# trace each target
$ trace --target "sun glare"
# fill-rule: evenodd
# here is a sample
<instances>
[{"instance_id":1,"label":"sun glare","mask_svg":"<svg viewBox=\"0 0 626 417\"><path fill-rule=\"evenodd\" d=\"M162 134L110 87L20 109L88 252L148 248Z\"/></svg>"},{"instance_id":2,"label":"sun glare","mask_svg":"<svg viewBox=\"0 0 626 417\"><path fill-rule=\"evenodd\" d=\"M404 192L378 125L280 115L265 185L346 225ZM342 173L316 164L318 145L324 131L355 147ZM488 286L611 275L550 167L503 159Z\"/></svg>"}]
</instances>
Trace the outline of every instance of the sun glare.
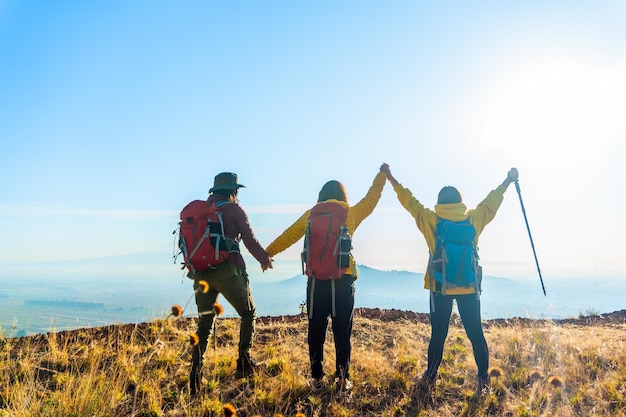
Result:
<instances>
[{"instance_id":1,"label":"sun glare","mask_svg":"<svg viewBox=\"0 0 626 417\"><path fill-rule=\"evenodd\" d=\"M626 86L624 66L601 68L595 67L584 61L555 60L547 62L537 62L518 69L496 82L476 121L480 139L483 145L501 151L513 152L520 162L547 166L557 162L563 166L575 165L592 157L602 156L610 143L617 140L619 133L624 131L624 115L626 111Z\"/></svg>"}]
</instances>

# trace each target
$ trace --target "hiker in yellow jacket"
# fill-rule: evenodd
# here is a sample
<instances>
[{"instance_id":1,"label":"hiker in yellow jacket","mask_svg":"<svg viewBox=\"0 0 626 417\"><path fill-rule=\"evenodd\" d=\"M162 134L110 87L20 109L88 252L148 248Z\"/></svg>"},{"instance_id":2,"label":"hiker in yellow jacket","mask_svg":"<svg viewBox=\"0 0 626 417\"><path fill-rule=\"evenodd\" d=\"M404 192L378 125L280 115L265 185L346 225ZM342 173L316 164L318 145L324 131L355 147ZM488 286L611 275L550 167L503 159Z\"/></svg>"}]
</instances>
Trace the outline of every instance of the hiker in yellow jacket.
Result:
<instances>
[{"instance_id":1,"label":"hiker in yellow jacket","mask_svg":"<svg viewBox=\"0 0 626 417\"><path fill-rule=\"evenodd\" d=\"M352 386L350 379L351 335L352 331L355 287L354 282L357 277L357 270L354 259L350 255L350 263L343 276L338 279L324 280L308 277L307 282L307 307L309 311L308 340L312 376L311 385L316 391L324 386L323 358L323 349L329 317L331 315L336 354L335 382L339 388L349 390ZM352 236L363 220L371 214L380 199L386 179L381 167L365 197L353 206L349 205L344 185L337 181L328 181L319 192L318 202L337 202L348 210L345 225ZM266 252L272 257L285 250L297 242L305 235L311 211L307 210L266 248Z\"/></svg>"},{"instance_id":2,"label":"hiker in yellow jacket","mask_svg":"<svg viewBox=\"0 0 626 417\"><path fill-rule=\"evenodd\" d=\"M488 347L483 333L479 298L475 286L459 286L442 290L442 285L434 280L432 270L427 270L424 277L424 288L431 291L430 315L431 335L428 350L428 362L427 369L420 380L420 385L426 388L431 387L436 381L438 369L441 363L444 345L448 332L450 318L455 298L466 333L472 344L475 359L478 369L478 388L481 389L489 385L488 369L489 365L489 356ZM442 219L458 222L468 219L475 229L474 243L477 243L479 236L485 227L494 217L503 200L504 194L510 184L518 179L518 172L514 167L509 171L505 180L495 189L474 209L468 210L462 200L461 194L455 187L447 186L440 190L434 211L425 207L414 197L409 189L403 187L392 175L390 169L387 165L384 170L397 195L399 201L415 220L417 227L424 236L431 255L435 252L437 223Z\"/></svg>"}]
</instances>

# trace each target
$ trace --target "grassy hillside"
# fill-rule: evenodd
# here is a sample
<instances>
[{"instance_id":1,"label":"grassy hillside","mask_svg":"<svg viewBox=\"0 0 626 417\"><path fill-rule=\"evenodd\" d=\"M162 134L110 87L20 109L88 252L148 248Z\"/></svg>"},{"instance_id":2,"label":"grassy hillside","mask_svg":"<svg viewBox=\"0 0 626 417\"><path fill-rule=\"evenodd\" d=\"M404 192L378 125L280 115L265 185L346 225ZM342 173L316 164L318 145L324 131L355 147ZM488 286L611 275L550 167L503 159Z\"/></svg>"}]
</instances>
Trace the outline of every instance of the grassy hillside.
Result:
<instances>
[{"instance_id":1,"label":"grassy hillside","mask_svg":"<svg viewBox=\"0 0 626 417\"><path fill-rule=\"evenodd\" d=\"M485 322L485 329L491 352L492 384L489 392L482 396L475 393L475 367L470 345L457 317L453 318L438 382L432 393L416 393L414 379L424 371L429 331L427 315L391 310L357 309L353 337L353 392L346 397L331 387L315 393L308 386L308 355L306 345L306 317L294 316L259 319L253 352L254 357L265 362L264 371L248 380L234 379L238 319L217 319L216 339L210 341L202 395L194 401L189 398L187 390L191 334L196 328L192 318L169 318L141 324L112 326L17 338L0 338L0 416L222 416L229 403L237 416L483 416L626 416L626 311L600 317L583 317L565 321L495 320ZM328 333L326 372L335 369L332 336Z\"/></svg>"}]
</instances>

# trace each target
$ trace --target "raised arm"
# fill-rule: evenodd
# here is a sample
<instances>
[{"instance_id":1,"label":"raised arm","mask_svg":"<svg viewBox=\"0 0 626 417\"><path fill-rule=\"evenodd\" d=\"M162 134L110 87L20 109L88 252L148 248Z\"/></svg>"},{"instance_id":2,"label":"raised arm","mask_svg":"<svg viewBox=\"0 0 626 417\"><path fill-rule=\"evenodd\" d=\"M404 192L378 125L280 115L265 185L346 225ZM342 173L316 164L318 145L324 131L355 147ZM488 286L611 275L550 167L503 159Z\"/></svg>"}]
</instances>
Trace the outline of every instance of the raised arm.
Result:
<instances>
[{"instance_id":1,"label":"raised arm","mask_svg":"<svg viewBox=\"0 0 626 417\"><path fill-rule=\"evenodd\" d=\"M391 184L394 187L399 184L398 182L393 176L390 170L390 166L386 163L383 163L380 168L380 171L386 174L388 180Z\"/></svg>"},{"instance_id":2,"label":"raised arm","mask_svg":"<svg viewBox=\"0 0 626 417\"><path fill-rule=\"evenodd\" d=\"M472 220L478 234L480 235L487 224L493 220L503 200L503 197L509 185L518 180L518 172L516 168L510 168L504 181L495 189L490 192L484 200L480 202L478 206L474 210L470 210L468 213Z\"/></svg>"},{"instance_id":3,"label":"raised arm","mask_svg":"<svg viewBox=\"0 0 626 417\"><path fill-rule=\"evenodd\" d=\"M386 178L381 168L375 177L366 195L357 203L353 206L349 208L347 224L351 232L353 233L362 221L372 213L381 198L383 188L386 182Z\"/></svg>"}]
</instances>

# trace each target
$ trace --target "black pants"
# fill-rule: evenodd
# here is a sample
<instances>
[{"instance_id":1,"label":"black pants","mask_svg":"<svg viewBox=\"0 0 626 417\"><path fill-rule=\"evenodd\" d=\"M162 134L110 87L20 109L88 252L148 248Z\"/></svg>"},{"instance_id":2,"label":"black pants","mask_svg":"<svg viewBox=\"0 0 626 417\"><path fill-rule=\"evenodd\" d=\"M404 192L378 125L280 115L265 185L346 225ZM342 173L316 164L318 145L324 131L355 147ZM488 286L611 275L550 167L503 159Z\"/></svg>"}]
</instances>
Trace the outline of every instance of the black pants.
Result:
<instances>
[{"instance_id":1,"label":"black pants","mask_svg":"<svg viewBox=\"0 0 626 417\"><path fill-rule=\"evenodd\" d=\"M336 355L336 377L348 378L351 354L351 336L353 324L354 294L355 295L354 277L350 275L344 275L338 280L318 280L309 278L307 285L307 304L309 312L308 340L312 378L321 378L324 374L323 369L324 347L329 315L331 316ZM333 288L334 284L334 300L335 310L333 315Z\"/></svg>"},{"instance_id":2,"label":"black pants","mask_svg":"<svg viewBox=\"0 0 626 417\"><path fill-rule=\"evenodd\" d=\"M488 347L483 333L480 308L480 301L476 294L456 295L446 295L436 292L432 294L434 298L430 308L431 337L428 349L428 366L425 376L432 381L436 380L438 369L442 360L444 344L447 337L453 304L453 300L456 299L459 313L467 335L472 345L475 360L477 365L479 378L488 378L489 356Z\"/></svg>"}]
</instances>

